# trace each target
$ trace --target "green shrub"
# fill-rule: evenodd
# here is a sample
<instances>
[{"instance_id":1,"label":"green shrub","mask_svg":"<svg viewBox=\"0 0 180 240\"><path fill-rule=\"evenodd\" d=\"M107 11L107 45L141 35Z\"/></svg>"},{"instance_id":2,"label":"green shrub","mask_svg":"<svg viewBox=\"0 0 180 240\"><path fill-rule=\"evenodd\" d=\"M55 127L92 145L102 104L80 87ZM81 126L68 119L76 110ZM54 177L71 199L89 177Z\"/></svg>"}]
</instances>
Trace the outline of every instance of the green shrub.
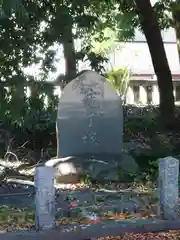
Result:
<instances>
[{"instance_id":1,"label":"green shrub","mask_svg":"<svg viewBox=\"0 0 180 240\"><path fill-rule=\"evenodd\" d=\"M113 70L109 71L105 76L107 79L114 87L118 93L123 98L121 99L125 99L127 91L129 85L129 81L131 76L131 74L128 68L120 68L122 69Z\"/></svg>"}]
</instances>

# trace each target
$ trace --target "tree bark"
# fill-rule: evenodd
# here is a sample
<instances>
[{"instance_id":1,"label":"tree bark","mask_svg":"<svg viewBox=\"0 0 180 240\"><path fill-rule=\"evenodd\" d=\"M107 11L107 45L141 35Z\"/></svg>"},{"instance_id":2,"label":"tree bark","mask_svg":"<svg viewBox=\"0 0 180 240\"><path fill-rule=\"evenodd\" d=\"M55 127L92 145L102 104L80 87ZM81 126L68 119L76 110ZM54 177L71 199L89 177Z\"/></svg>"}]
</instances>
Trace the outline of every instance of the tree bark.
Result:
<instances>
[{"instance_id":1,"label":"tree bark","mask_svg":"<svg viewBox=\"0 0 180 240\"><path fill-rule=\"evenodd\" d=\"M66 26L63 38L63 47L64 51L65 65L65 72L66 70L65 77L65 84L66 84L73 79L77 72L76 63L76 54L75 50L73 34L72 30L73 28L73 24L70 24Z\"/></svg>"},{"instance_id":2,"label":"tree bark","mask_svg":"<svg viewBox=\"0 0 180 240\"><path fill-rule=\"evenodd\" d=\"M160 97L160 112L163 124L167 127L172 126L174 119L174 101L173 88L172 77L167 58L160 30L156 16L151 5L150 0L135 0L136 6L138 11L139 17L143 31L145 35L151 56L152 61L157 79Z\"/></svg>"}]
</instances>

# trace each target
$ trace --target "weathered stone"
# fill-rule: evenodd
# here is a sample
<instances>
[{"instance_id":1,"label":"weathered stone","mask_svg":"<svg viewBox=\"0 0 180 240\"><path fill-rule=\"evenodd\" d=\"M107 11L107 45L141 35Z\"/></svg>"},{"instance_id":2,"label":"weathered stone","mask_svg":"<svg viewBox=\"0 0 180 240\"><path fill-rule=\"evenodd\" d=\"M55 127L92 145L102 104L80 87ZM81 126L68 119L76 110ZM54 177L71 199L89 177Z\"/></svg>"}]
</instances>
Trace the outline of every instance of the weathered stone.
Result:
<instances>
[{"instance_id":1,"label":"weathered stone","mask_svg":"<svg viewBox=\"0 0 180 240\"><path fill-rule=\"evenodd\" d=\"M91 179L102 181L102 180L115 181L122 180L122 177L120 177L118 170L121 166L121 170L126 172L127 174L136 173L138 170L138 166L133 158L129 155L125 154L121 154L121 156L115 156L117 155L111 156L101 155L94 157L83 156L79 157L69 156L71 157L52 159L45 163L46 167L47 166L55 167L56 171L55 172L55 179L57 183L72 183L79 182L84 174L85 174L91 177Z\"/></svg>"},{"instance_id":2,"label":"weathered stone","mask_svg":"<svg viewBox=\"0 0 180 240\"><path fill-rule=\"evenodd\" d=\"M74 183L79 182L84 174L90 175L92 179L97 180L103 179L112 180L117 180L117 163L112 161L114 160L113 159L109 159L109 161L105 160L100 160L92 158L86 157L80 158L71 156L71 157L52 159L46 162L45 164L46 166L50 166L55 168L55 177L56 183Z\"/></svg>"},{"instance_id":3,"label":"weathered stone","mask_svg":"<svg viewBox=\"0 0 180 240\"><path fill-rule=\"evenodd\" d=\"M137 173L139 171L139 167L135 160L132 156L127 153L122 153L121 155L121 159L120 163L119 163L122 169L123 170L124 170L129 173Z\"/></svg>"},{"instance_id":4,"label":"weathered stone","mask_svg":"<svg viewBox=\"0 0 180 240\"><path fill-rule=\"evenodd\" d=\"M58 110L57 123L58 147L57 156L60 157L74 156L86 154L92 155L97 154L121 154L122 148L123 122L123 112L120 98L113 87L108 83L104 77L92 71L87 71L82 74L70 82L64 89L59 102Z\"/></svg>"},{"instance_id":5,"label":"weathered stone","mask_svg":"<svg viewBox=\"0 0 180 240\"><path fill-rule=\"evenodd\" d=\"M119 169L126 174L129 174L138 172L138 166L135 160L126 152L122 152L123 118L123 111L120 98L113 87L108 83L104 77L92 71L85 71L79 75L65 87L59 102L56 128L57 134L57 159L52 159L45 164L48 166L52 166L56 168L56 174L55 179L60 183L78 182L83 174L88 174L92 179L103 180L118 181L123 175L119 174Z\"/></svg>"},{"instance_id":6,"label":"weathered stone","mask_svg":"<svg viewBox=\"0 0 180 240\"><path fill-rule=\"evenodd\" d=\"M71 157L62 158L58 158L52 159L46 162L45 165L50 167L54 167L55 169L55 182L58 183L62 183L66 184L71 183L76 183L80 181L82 174L82 165L81 167L82 160L79 159L75 157L71 156Z\"/></svg>"},{"instance_id":7,"label":"weathered stone","mask_svg":"<svg viewBox=\"0 0 180 240\"><path fill-rule=\"evenodd\" d=\"M178 218L178 188L179 168L179 160L176 159L172 157L167 157L159 160L159 182L160 200L161 214L164 219L169 219L169 220Z\"/></svg>"},{"instance_id":8,"label":"weathered stone","mask_svg":"<svg viewBox=\"0 0 180 240\"><path fill-rule=\"evenodd\" d=\"M44 230L51 229L55 227L55 198L54 177L54 168L50 167L42 166L36 168L35 179L34 178L35 183L36 193L35 197L36 215L35 219L36 229L39 230Z\"/></svg>"},{"instance_id":9,"label":"weathered stone","mask_svg":"<svg viewBox=\"0 0 180 240\"><path fill-rule=\"evenodd\" d=\"M0 180L3 180L4 178L5 171L5 167L4 166L0 166Z\"/></svg>"}]
</instances>

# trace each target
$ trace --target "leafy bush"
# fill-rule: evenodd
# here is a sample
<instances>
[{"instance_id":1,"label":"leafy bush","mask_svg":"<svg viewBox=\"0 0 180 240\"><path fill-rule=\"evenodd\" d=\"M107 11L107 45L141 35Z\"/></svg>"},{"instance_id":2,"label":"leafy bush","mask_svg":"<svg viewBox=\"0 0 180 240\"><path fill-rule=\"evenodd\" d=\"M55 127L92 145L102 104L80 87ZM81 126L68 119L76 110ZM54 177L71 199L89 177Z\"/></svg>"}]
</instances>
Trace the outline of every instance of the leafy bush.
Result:
<instances>
[{"instance_id":1,"label":"leafy bush","mask_svg":"<svg viewBox=\"0 0 180 240\"><path fill-rule=\"evenodd\" d=\"M129 81L131 76L131 74L128 68L120 68L122 69L112 70L104 75L108 80L115 88L118 93L122 98L122 100L124 100L126 96L127 90L129 85Z\"/></svg>"}]
</instances>

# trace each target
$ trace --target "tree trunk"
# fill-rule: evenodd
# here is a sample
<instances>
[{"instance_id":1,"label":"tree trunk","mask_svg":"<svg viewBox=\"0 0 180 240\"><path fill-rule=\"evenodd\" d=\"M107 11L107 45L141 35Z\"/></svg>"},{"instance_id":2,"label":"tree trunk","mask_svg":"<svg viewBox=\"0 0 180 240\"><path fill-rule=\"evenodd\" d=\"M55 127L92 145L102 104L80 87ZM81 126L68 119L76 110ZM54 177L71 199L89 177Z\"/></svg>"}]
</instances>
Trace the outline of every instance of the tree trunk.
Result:
<instances>
[{"instance_id":1,"label":"tree trunk","mask_svg":"<svg viewBox=\"0 0 180 240\"><path fill-rule=\"evenodd\" d=\"M71 24L67 24L64 29L64 33L62 37L63 48L65 63L65 76L61 75L59 75L57 79L54 81L54 85L55 84L59 83L61 90L65 87L65 85L73 79L76 75L77 70L76 67L76 55L74 43L73 32L73 24L71 16L69 15L67 20L70 20ZM61 156L60 155L60 131L58 122L56 122L56 130L57 148L57 157Z\"/></svg>"},{"instance_id":2,"label":"tree trunk","mask_svg":"<svg viewBox=\"0 0 180 240\"><path fill-rule=\"evenodd\" d=\"M167 59L165 50L160 30L156 16L151 5L150 0L135 0L142 28L145 35L151 56L152 61L157 79L160 97L160 111L163 124L167 127L171 126L174 121L174 101L173 88L172 77L171 73Z\"/></svg>"},{"instance_id":3,"label":"tree trunk","mask_svg":"<svg viewBox=\"0 0 180 240\"><path fill-rule=\"evenodd\" d=\"M70 24L66 26L63 38L64 57L65 59L65 72L66 70L65 77L65 84L72 80L76 74L77 71L76 66L76 56L74 42L72 28L73 30L73 25L70 25Z\"/></svg>"}]
</instances>

